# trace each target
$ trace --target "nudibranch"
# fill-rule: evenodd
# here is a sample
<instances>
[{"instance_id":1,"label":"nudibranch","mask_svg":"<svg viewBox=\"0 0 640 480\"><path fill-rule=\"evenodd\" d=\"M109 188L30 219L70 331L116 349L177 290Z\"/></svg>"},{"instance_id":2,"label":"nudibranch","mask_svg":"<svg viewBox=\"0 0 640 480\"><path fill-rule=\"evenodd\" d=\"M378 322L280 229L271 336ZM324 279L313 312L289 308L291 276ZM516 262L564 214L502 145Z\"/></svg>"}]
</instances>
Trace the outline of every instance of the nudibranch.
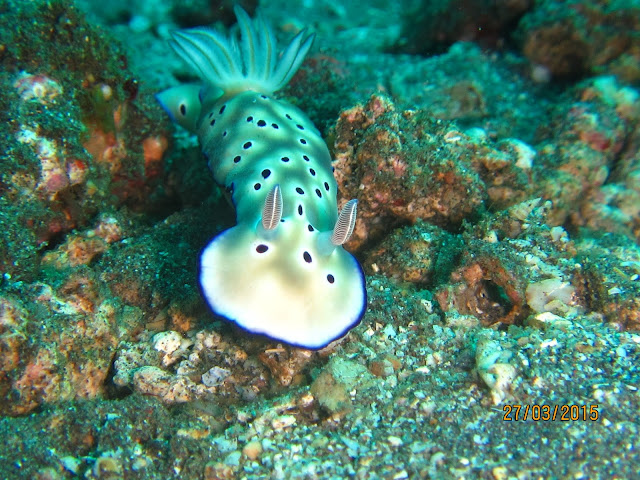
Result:
<instances>
[{"instance_id":1,"label":"nudibranch","mask_svg":"<svg viewBox=\"0 0 640 480\"><path fill-rule=\"evenodd\" d=\"M330 153L318 130L301 110L273 96L294 75L311 46L314 37L301 30L279 56L273 29L260 14L252 20L245 11L235 7L239 33L235 32L227 36L208 28L195 28L172 33L172 47L200 76L202 84L178 86L158 94L158 100L174 121L197 135L216 182L227 190L235 207L237 224L216 236L204 249L200 257L199 280L203 295L214 312L247 330L292 345L310 349L318 349L341 337L359 322L366 308L366 294L364 274L357 260L341 246L349 239L355 225L357 200L350 200L338 213L337 184L333 175Z\"/></svg>"}]
</instances>

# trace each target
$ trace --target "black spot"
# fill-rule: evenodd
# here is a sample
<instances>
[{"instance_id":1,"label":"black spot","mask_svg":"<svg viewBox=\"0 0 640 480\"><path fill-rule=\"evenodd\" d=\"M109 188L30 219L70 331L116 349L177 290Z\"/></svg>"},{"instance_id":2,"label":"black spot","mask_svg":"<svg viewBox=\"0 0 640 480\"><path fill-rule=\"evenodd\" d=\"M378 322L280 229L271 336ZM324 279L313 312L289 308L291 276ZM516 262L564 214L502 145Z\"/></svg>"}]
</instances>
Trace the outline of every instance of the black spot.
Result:
<instances>
[{"instance_id":1,"label":"black spot","mask_svg":"<svg viewBox=\"0 0 640 480\"><path fill-rule=\"evenodd\" d=\"M268 169L264 169L262 172L262 177L265 179L269 177L271 173L272 172Z\"/></svg>"},{"instance_id":2,"label":"black spot","mask_svg":"<svg viewBox=\"0 0 640 480\"><path fill-rule=\"evenodd\" d=\"M233 161L235 162L233 163L239 163L241 160L241 156L237 155L238 156L235 156Z\"/></svg>"},{"instance_id":3,"label":"black spot","mask_svg":"<svg viewBox=\"0 0 640 480\"><path fill-rule=\"evenodd\" d=\"M312 176L315 176L316 174L315 170L312 168L310 168L309 171Z\"/></svg>"},{"instance_id":4,"label":"black spot","mask_svg":"<svg viewBox=\"0 0 640 480\"><path fill-rule=\"evenodd\" d=\"M285 115L287 119L292 120L292 117L288 114Z\"/></svg>"},{"instance_id":5,"label":"black spot","mask_svg":"<svg viewBox=\"0 0 640 480\"><path fill-rule=\"evenodd\" d=\"M307 142L304 138L300 138L302 139L299 139L300 143L306 145L307 143Z\"/></svg>"},{"instance_id":6,"label":"black spot","mask_svg":"<svg viewBox=\"0 0 640 480\"><path fill-rule=\"evenodd\" d=\"M246 142L245 144L244 142L243 148L246 149L247 149L251 148L252 144L252 142Z\"/></svg>"},{"instance_id":7,"label":"black spot","mask_svg":"<svg viewBox=\"0 0 640 480\"><path fill-rule=\"evenodd\" d=\"M301 195L304 195L304 190L302 188L298 187L296 187L296 192Z\"/></svg>"},{"instance_id":8,"label":"black spot","mask_svg":"<svg viewBox=\"0 0 640 480\"><path fill-rule=\"evenodd\" d=\"M186 105L182 103L179 107L181 115L185 116L187 111L186 109Z\"/></svg>"},{"instance_id":9,"label":"black spot","mask_svg":"<svg viewBox=\"0 0 640 480\"><path fill-rule=\"evenodd\" d=\"M310 161L309 157L307 155L303 155L303 159L308 162L309 161Z\"/></svg>"},{"instance_id":10,"label":"black spot","mask_svg":"<svg viewBox=\"0 0 640 480\"><path fill-rule=\"evenodd\" d=\"M326 191L329 191L330 188L328 183L326 182L324 182L324 186Z\"/></svg>"},{"instance_id":11,"label":"black spot","mask_svg":"<svg viewBox=\"0 0 640 480\"><path fill-rule=\"evenodd\" d=\"M259 127L263 127L266 126L266 122L263 120L259 120L257 123L257 124Z\"/></svg>"},{"instance_id":12,"label":"black spot","mask_svg":"<svg viewBox=\"0 0 640 480\"><path fill-rule=\"evenodd\" d=\"M261 253L260 254L264 253L268 250L268 246L263 244L261 244L256 247L256 249L257 253Z\"/></svg>"},{"instance_id":13,"label":"black spot","mask_svg":"<svg viewBox=\"0 0 640 480\"><path fill-rule=\"evenodd\" d=\"M226 105L224 105L220 108L219 113L220 114L221 114L225 111L226 107Z\"/></svg>"},{"instance_id":14,"label":"black spot","mask_svg":"<svg viewBox=\"0 0 640 480\"><path fill-rule=\"evenodd\" d=\"M296 125L298 129L303 130L304 130L304 127L302 125L298 124Z\"/></svg>"},{"instance_id":15,"label":"black spot","mask_svg":"<svg viewBox=\"0 0 640 480\"><path fill-rule=\"evenodd\" d=\"M303 257L305 261L305 262L309 263L313 262L312 261L311 255L307 252L306 251L303 253Z\"/></svg>"},{"instance_id":16,"label":"black spot","mask_svg":"<svg viewBox=\"0 0 640 480\"><path fill-rule=\"evenodd\" d=\"M262 95L259 96L263 99L268 99L268 97L267 96L262 94Z\"/></svg>"},{"instance_id":17,"label":"black spot","mask_svg":"<svg viewBox=\"0 0 640 480\"><path fill-rule=\"evenodd\" d=\"M254 183L254 190L260 190L261 186L261 184L260 183L256 183L255 185Z\"/></svg>"},{"instance_id":18,"label":"black spot","mask_svg":"<svg viewBox=\"0 0 640 480\"><path fill-rule=\"evenodd\" d=\"M298 213L301 217L303 214L303 209L302 205L299 205L298 208Z\"/></svg>"},{"instance_id":19,"label":"black spot","mask_svg":"<svg viewBox=\"0 0 640 480\"><path fill-rule=\"evenodd\" d=\"M289 160L289 157L285 157L287 156L281 158L282 163L283 162L289 162L290 158Z\"/></svg>"},{"instance_id":20,"label":"black spot","mask_svg":"<svg viewBox=\"0 0 640 480\"><path fill-rule=\"evenodd\" d=\"M248 122L252 122L253 121L253 117L252 116L248 116L250 117L247 117L246 121Z\"/></svg>"},{"instance_id":21,"label":"black spot","mask_svg":"<svg viewBox=\"0 0 640 480\"><path fill-rule=\"evenodd\" d=\"M309 232L313 232L314 231L314 227L310 224L308 224L308 228Z\"/></svg>"},{"instance_id":22,"label":"black spot","mask_svg":"<svg viewBox=\"0 0 640 480\"><path fill-rule=\"evenodd\" d=\"M208 116L208 118L210 118L215 114L212 112L210 112Z\"/></svg>"},{"instance_id":23,"label":"black spot","mask_svg":"<svg viewBox=\"0 0 640 480\"><path fill-rule=\"evenodd\" d=\"M279 127L276 123L272 123L272 124L271 126L275 129L279 129Z\"/></svg>"},{"instance_id":24,"label":"black spot","mask_svg":"<svg viewBox=\"0 0 640 480\"><path fill-rule=\"evenodd\" d=\"M226 137L228 132L226 131L224 131L222 135L224 137Z\"/></svg>"},{"instance_id":25,"label":"black spot","mask_svg":"<svg viewBox=\"0 0 640 480\"><path fill-rule=\"evenodd\" d=\"M335 167L332 167L332 173L336 172L335 171Z\"/></svg>"},{"instance_id":26,"label":"black spot","mask_svg":"<svg viewBox=\"0 0 640 480\"><path fill-rule=\"evenodd\" d=\"M322 198L322 194L320 190L316 188L315 191L315 192L319 198Z\"/></svg>"},{"instance_id":27,"label":"black spot","mask_svg":"<svg viewBox=\"0 0 640 480\"><path fill-rule=\"evenodd\" d=\"M332 274L328 274L327 277L327 281L332 284L334 283L335 279L333 275Z\"/></svg>"},{"instance_id":28,"label":"black spot","mask_svg":"<svg viewBox=\"0 0 640 480\"><path fill-rule=\"evenodd\" d=\"M210 121L210 126L214 126L214 125L216 121L217 120L213 119Z\"/></svg>"}]
</instances>

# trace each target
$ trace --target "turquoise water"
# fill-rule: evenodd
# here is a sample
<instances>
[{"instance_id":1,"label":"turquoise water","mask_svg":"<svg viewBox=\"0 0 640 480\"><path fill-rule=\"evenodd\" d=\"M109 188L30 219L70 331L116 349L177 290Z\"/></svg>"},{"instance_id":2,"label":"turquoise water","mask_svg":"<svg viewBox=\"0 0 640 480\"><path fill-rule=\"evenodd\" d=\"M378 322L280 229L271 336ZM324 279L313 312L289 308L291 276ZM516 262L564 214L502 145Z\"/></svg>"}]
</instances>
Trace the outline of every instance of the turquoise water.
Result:
<instances>
[{"instance_id":1,"label":"turquoise water","mask_svg":"<svg viewBox=\"0 0 640 480\"><path fill-rule=\"evenodd\" d=\"M225 2L81 2L0 0L0 110L3 147L0 151L0 479L332 478L637 478L638 472L640 217L640 68L637 2L367 2L253 2L241 3L250 17L264 19L238 30L234 9ZM224 293L209 295L200 255L207 244L238 223L246 227L252 242L236 241L207 270ZM357 216L348 211L340 228L349 268L321 262L344 247L327 242L341 206L356 198ZM197 61L185 62L170 46L174 32L211 25L219 34L204 34L203 44L182 44ZM264 42L275 40L282 51L302 28L316 35L307 54L275 56ZM270 91L265 58L300 67L277 92ZM271 106L238 105L232 99L246 87ZM282 188L282 212L263 199L277 181ZM183 86L162 109L155 96L168 88ZM213 55L211 42L226 45L230 30L239 43ZM280 222L263 223L266 202ZM214 114L221 138L207 132ZM367 301L360 285L359 264L365 276ZM303 145L318 138L309 157ZM236 60L238 75L225 82ZM277 261L258 263L275 251Z\"/></svg>"}]
</instances>

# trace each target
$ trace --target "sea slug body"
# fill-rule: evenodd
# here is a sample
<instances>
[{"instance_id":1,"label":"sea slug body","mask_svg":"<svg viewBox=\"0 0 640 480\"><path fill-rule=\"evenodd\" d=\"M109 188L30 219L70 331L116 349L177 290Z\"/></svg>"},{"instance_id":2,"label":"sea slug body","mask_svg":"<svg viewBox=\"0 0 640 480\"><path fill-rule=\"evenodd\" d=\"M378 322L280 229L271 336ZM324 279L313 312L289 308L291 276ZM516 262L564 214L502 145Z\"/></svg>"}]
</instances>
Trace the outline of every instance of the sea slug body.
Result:
<instances>
[{"instance_id":1,"label":"sea slug body","mask_svg":"<svg viewBox=\"0 0 640 480\"><path fill-rule=\"evenodd\" d=\"M336 181L333 176L329 150L316 128L303 112L289 104L273 97L273 93L282 88L295 73L312 44L313 36L300 31L278 58L274 32L261 15L252 20L242 8L235 8L240 34L227 36L206 28L196 28L174 33L172 44L175 51L200 74L203 84L174 87L157 95L159 102L177 123L196 133L216 181L229 192L236 211L237 225L216 236L203 250L200 260L199 280L204 297L214 312L247 330L299 347L319 349L340 337L360 322L366 307L366 292L363 272L356 259L342 248L353 231L358 203L351 199L338 213Z\"/></svg>"}]
</instances>

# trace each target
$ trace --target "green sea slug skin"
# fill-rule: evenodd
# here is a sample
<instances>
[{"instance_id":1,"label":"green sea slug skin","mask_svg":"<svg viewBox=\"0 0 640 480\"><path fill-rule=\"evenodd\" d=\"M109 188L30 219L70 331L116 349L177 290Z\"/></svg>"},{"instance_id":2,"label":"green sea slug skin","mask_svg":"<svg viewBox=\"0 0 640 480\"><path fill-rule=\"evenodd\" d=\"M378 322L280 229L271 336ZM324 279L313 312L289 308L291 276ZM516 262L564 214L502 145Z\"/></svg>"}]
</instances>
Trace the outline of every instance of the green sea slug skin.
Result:
<instances>
[{"instance_id":1,"label":"green sea slug skin","mask_svg":"<svg viewBox=\"0 0 640 480\"><path fill-rule=\"evenodd\" d=\"M341 247L351 235L355 222L357 202L351 199L338 213L336 181L333 176L329 152L317 129L302 111L271 96L292 78L311 46L314 37L301 31L278 56L274 32L261 15L251 20L245 11L237 7L235 11L240 34L227 37L206 27L174 32L172 45L176 52L200 74L203 86L183 85L160 93L157 98L173 120L196 133L216 181L230 192L236 211L237 225L216 236L203 250L200 260L199 280L204 297L215 313L250 331L293 345L310 349L322 348L358 324L366 309L366 293L364 275L356 259Z\"/></svg>"}]
</instances>

